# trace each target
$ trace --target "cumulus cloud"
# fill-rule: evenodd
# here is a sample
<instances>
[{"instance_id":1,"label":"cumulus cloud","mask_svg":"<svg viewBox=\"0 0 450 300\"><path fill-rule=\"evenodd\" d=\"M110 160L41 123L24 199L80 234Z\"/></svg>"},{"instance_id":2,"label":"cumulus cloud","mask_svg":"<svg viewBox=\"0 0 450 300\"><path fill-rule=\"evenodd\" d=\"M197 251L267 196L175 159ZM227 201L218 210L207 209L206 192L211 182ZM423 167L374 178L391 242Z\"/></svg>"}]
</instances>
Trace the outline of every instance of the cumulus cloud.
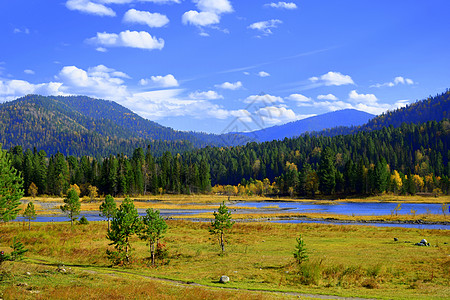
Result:
<instances>
[{"instance_id":1,"label":"cumulus cloud","mask_svg":"<svg viewBox=\"0 0 450 300\"><path fill-rule=\"evenodd\" d=\"M108 16L112 17L116 16L116 13L110 8L100 3L97 3L93 1L85 0L69 0L66 2L66 6L69 10L73 10L82 12L87 14L91 14L101 16Z\"/></svg>"},{"instance_id":2,"label":"cumulus cloud","mask_svg":"<svg viewBox=\"0 0 450 300\"><path fill-rule=\"evenodd\" d=\"M183 24L188 25L192 25L200 27L207 26L220 23L220 19L221 15L225 13L229 13L234 12L231 3L227 0L195 0L198 11L196 10L192 10L185 12L182 16L182 20Z\"/></svg>"},{"instance_id":3,"label":"cumulus cloud","mask_svg":"<svg viewBox=\"0 0 450 300\"><path fill-rule=\"evenodd\" d=\"M328 100L337 101L338 99L335 95L331 94L326 94L328 95L318 95L317 98L319 100Z\"/></svg>"},{"instance_id":4,"label":"cumulus cloud","mask_svg":"<svg viewBox=\"0 0 450 300\"><path fill-rule=\"evenodd\" d=\"M272 104L278 102L282 103L284 102L282 98L280 97L267 94L263 94L265 95L252 95L247 97L244 101L246 103L262 103L267 105Z\"/></svg>"},{"instance_id":5,"label":"cumulus cloud","mask_svg":"<svg viewBox=\"0 0 450 300\"><path fill-rule=\"evenodd\" d=\"M30 69L27 69L23 71L25 72L23 73L31 75L35 74L35 72L34 71Z\"/></svg>"},{"instance_id":6,"label":"cumulus cloud","mask_svg":"<svg viewBox=\"0 0 450 300\"><path fill-rule=\"evenodd\" d=\"M150 27L162 27L168 24L169 23L169 19L165 15L157 13L151 13L147 11L139 11L135 9L129 9L125 14L123 18L123 21L127 23L134 23L146 25Z\"/></svg>"},{"instance_id":7,"label":"cumulus cloud","mask_svg":"<svg viewBox=\"0 0 450 300\"><path fill-rule=\"evenodd\" d=\"M271 3L264 4L266 5L264 6L268 7L280 9L285 9L292 10L297 9L297 5L295 3L291 2L276 2L278 3L273 2Z\"/></svg>"},{"instance_id":8,"label":"cumulus cloud","mask_svg":"<svg viewBox=\"0 0 450 300\"><path fill-rule=\"evenodd\" d=\"M369 86L378 88L383 87L393 87L400 84L407 85L413 85L414 83L414 81L413 80L409 78L405 78L401 76L396 76L392 82L381 83L383 84L378 83L374 85Z\"/></svg>"},{"instance_id":9,"label":"cumulus cloud","mask_svg":"<svg viewBox=\"0 0 450 300\"><path fill-rule=\"evenodd\" d=\"M189 98L194 99L203 99L212 100L219 99L223 99L223 96L219 94L215 91L210 90L208 91L201 92L197 91L189 94Z\"/></svg>"},{"instance_id":10,"label":"cumulus cloud","mask_svg":"<svg viewBox=\"0 0 450 300\"><path fill-rule=\"evenodd\" d=\"M141 79L138 84L145 86L149 85L152 87L163 87L161 88L175 87L179 86L179 84L175 77L171 74L169 74L165 76L159 76L161 75L155 76L151 76L151 78L149 79Z\"/></svg>"},{"instance_id":11,"label":"cumulus cloud","mask_svg":"<svg viewBox=\"0 0 450 300\"><path fill-rule=\"evenodd\" d=\"M339 86L343 85L354 84L353 80L352 79L349 75L344 75L339 72L333 72L331 71L319 77L313 77L309 78L310 81L314 83L319 85L332 86Z\"/></svg>"},{"instance_id":12,"label":"cumulus cloud","mask_svg":"<svg viewBox=\"0 0 450 300\"><path fill-rule=\"evenodd\" d=\"M0 80L0 102L10 101L28 94L54 95L62 95L63 93L60 89L62 84L58 82L53 82L37 84L33 84L23 80L8 80L4 81Z\"/></svg>"},{"instance_id":13,"label":"cumulus cloud","mask_svg":"<svg viewBox=\"0 0 450 300\"><path fill-rule=\"evenodd\" d=\"M373 94L359 94L355 91L357 90L352 90L349 94L349 100L350 100L357 103L371 103L373 104L377 102L378 101L377 97Z\"/></svg>"},{"instance_id":14,"label":"cumulus cloud","mask_svg":"<svg viewBox=\"0 0 450 300\"><path fill-rule=\"evenodd\" d=\"M101 33L97 32L96 37L91 38L87 40L87 42L99 45L105 47L127 47L143 49L150 50L157 49L161 50L164 46L164 40L160 38L152 37L148 32L144 31L132 31L126 30L118 34L105 32Z\"/></svg>"},{"instance_id":15,"label":"cumulus cloud","mask_svg":"<svg viewBox=\"0 0 450 300\"><path fill-rule=\"evenodd\" d=\"M269 73L264 71L260 71L258 74L259 77L268 77L271 75Z\"/></svg>"},{"instance_id":16,"label":"cumulus cloud","mask_svg":"<svg viewBox=\"0 0 450 300\"><path fill-rule=\"evenodd\" d=\"M98 66L90 68L86 71L75 66L64 66L56 78L61 81L62 85L61 90L66 94L78 94L114 100L120 100L130 95L126 85L124 85L124 79L130 77L126 74L103 65L98 65Z\"/></svg>"},{"instance_id":17,"label":"cumulus cloud","mask_svg":"<svg viewBox=\"0 0 450 300\"><path fill-rule=\"evenodd\" d=\"M256 30L261 32L265 35L269 35L272 34L272 30L273 28L277 28L279 24L282 24L282 21L278 19L270 19L272 20L256 22L248 26L248 28Z\"/></svg>"},{"instance_id":18,"label":"cumulus cloud","mask_svg":"<svg viewBox=\"0 0 450 300\"><path fill-rule=\"evenodd\" d=\"M241 81L238 81L233 83L227 82L225 82L221 84L215 85L216 87L224 89L232 90L236 90L242 88L243 86Z\"/></svg>"},{"instance_id":19,"label":"cumulus cloud","mask_svg":"<svg viewBox=\"0 0 450 300\"><path fill-rule=\"evenodd\" d=\"M312 99L301 94L292 94L289 96L285 98L292 101L295 101L301 103L311 102L312 100Z\"/></svg>"},{"instance_id":20,"label":"cumulus cloud","mask_svg":"<svg viewBox=\"0 0 450 300\"><path fill-rule=\"evenodd\" d=\"M217 14L210 12L200 12L192 10L189 11L184 13L182 17L182 20L183 24L187 25L188 24L198 26L206 26L216 24L220 22L220 18Z\"/></svg>"}]
</instances>

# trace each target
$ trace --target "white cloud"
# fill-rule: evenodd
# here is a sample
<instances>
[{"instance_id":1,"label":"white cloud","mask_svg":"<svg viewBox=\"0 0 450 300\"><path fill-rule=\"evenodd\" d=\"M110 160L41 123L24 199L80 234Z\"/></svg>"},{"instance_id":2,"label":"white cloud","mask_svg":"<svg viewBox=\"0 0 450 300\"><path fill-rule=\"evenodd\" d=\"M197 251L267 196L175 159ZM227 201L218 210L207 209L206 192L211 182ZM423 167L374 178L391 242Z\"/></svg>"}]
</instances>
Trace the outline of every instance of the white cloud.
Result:
<instances>
[{"instance_id":1,"label":"white cloud","mask_svg":"<svg viewBox=\"0 0 450 300\"><path fill-rule=\"evenodd\" d=\"M63 84L61 90L66 94L72 94L85 95L93 97L115 100L117 101L122 99L130 94L122 78L127 78L128 75L122 72L118 72L113 69L101 65L90 68L86 71L75 66L66 66L62 68L57 77Z\"/></svg>"},{"instance_id":2,"label":"white cloud","mask_svg":"<svg viewBox=\"0 0 450 300\"><path fill-rule=\"evenodd\" d=\"M272 33L271 29L276 28L277 28L279 24L282 24L282 21L278 19L270 19L272 20L256 22L248 26L248 28L260 31L261 32L266 35L268 35L272 34Z\"/></svg>"},{"instance_id":3,"label":"white cloud","mask_svg":"<svg viewBox=\"0 0 450 300\"><path fill-rule=\"evenodd\" d=\"M328 95L319 95L318 94L317 99L322 100L328 100L337 101L338 99L335 95L331 94L326 94Z\"/></svg>"},{"instance_id":4,"label":"white cloud","mask_svg":"<svg viewBox=\"0 0 450 300\"><path fill-rule=\"evenodd\" d=\"M102 4L87 0L68 0L66 3L66 7L70 10L74 10L89 14L91 14L101 16L108 16L112 17L116 16L116 13L110 8Z\"/></svg>"},{"instance_id":5,"label":"white cloud","mask_svg":"<svg viewBox=\"0 0 450 300\"><path fill-rule=\"evenodd\" d=\"M35 72L34 71L30 69L27 69L23 71L25 72L23 73L31 75L35 74Z\"/></svg>"},{"instance_id":6,"label":"white cloud","mask_svg":"<svg viewBox=\"0 0 450 300\"><path fill-rule=\"evenodd\" d=\"M165 76L153 76L152 75L150 79L140 79L139 84L144 86L149 85L151 85L151 87L161 87L166 88L171 87L175 87L179 86L179 84L175 77L171 74L169 74Z\"/></svg>"},{"instance_id":7,"label":"white cloud","mask_svg":"<svg viewBox=\"0 0 450 300\"><path fill-rule=\"evenodd\" d=\"M374 85L369 86L372 87L374 87L378 88L383 87L393 87L400 84L413 85L414 83L414 81L413 80L409 78L405 78L401 76L396 76L392 82L381 83L383 84L378 83Z\"/></svg>"},{"instance_id":8,"label":"white cloud","mask_svg":"<svg viewBox=\"0 0 450 300\"><path fill-rule=\"evenodd\" d=\"M352 79L349 75L344 75L339 72L333 72L331 71L319 77L312 77L308 79L312 82L320 85L331 86L333 85L338 86L350 84L354 84L353 80Z\"/></svg>"},{"instance_id":9,"label":"white cloud","mask_svg":"<svg viewBox=\"0 0 450 300\"><path fill-rule=\"evenodd\" d=\"M208 91L201 92L197 91L189 94L189 98L194 99L203 99L212 100L219 99L223 99L223 96L219 94L215 91L210 90Z\"/></svg>"},{"instance_id":10,"label":"white cloud","mask_svg":"<svg viewBox=\"0 0 450 300\"><path fill-rule=\"evenodd\" d=\"M188 25L188 24L201 27L220 23L220 19L221 15L225 13L229 13L234 12L231 3L227 0L194 0L199 11L192 10L185 12L182 16L182 20L183 24ZM203 32L203 36L205 36Z\"/></svg>"},{"instance_id":11,"label":"white cloud","mask_svg":"<svg viewBox=\"0 0 450 300\"><path fill-rule=\"evenodd\" d=\"M230 13L234 11L233 10L232 6L228 0L196 0L197 4L197 8L202 11L212 12L218 14L226 13Z\"/></svg>"},{"instance_id":12,"label":"white cloud","mask_svg":"<svg viewBox=\"0 0 450 300\"><path fill-rule=\"evenodd\" d=\"M28 94L54 95L61 95L63 94L60 88L62 84L57 82L53 82L37 84L33 84L26 81L20 80L8 80L4 81L0 80L0 102L10 101Z\"/></svg>"},{"instance_id":13,"label":"white cloud","mask_svg":"<svg viewBox=\"0 0 450 300\"><path fill-rule=\"evenodd\" d=\"M182 21L185 25L189 24L197 26L206 26L219 23L220 22L220 18L217 14L210 12L200 12L192 10L185 12L182 17Z\"/></svg>"},{"instance_id":14,"label":"white cloud","mask_svg":"<svg viewBox=\"0 0 450 300\"><path fill-rule=\"evenodd\" d=\"M372 104L377 103L378 99L377 98L374 94L359 94L355 91L357 90L352 90L349 94L349 100L350 100L357 103L370 103Z\"/></svg>"},{"instance_id":15,"label":"white cloud","mask_svg":"<svg viewBox=\"0 0 450 300\"><path fill-rule=\"evenodd\" d=\"M18 28L14 28L13 33L20 33L29 34L30 32L31 31L27 28L21 29Z\"/></svg>"},{"instance_id":16,"label":"white cloud","mask_svg":"<svg viewBox=\"0 0 450 300\"><path fill-rule=\"evenodd\" d=\"M279 124L282 124L306 118L315 115L297 115L293 110L289 109L284 106L267 106L257 110L252 117L252 119L256 118L262 122L261 126L271 126Z\"/></svg>"},{"instance_id":17,"label":"white cloud","mask_svg":"<svg viewBox=\"0 0 450 300\"><path fill-rule=\"evenodd\" d=\"M265 95L252 95L247 97L244 101L246 103L263 103L267 105L272 104L278 102L282 103L284 102L282 98L280 97L267 94L263 94Z\"/></svg>"},{"instance_id":18,"label":"white cloud","mask_svg":"<svg viewBox=\"0 0 450 300\"><path fill-rule=\"evenodd\" d=\"M119 34L105 32L101 33L97 32L97 36L89 39L86 42L100 45L104 47L128 47L135 48L144 49L148 50L157 49L161 50L164 46L164 40L160 38L152 37L148 32L144 31L131 31L127 30L119 33Z\"/></svg>"},{"instance_id":19,"label":"white cloud","mask_svg":"<svg viewBox=\"0 0 450 300\"><path fill-rule=\"evenodd\" d=\"M299 94L291 94L290 96L286 97L286 99L298 102L306 103L307 102L311 102L312 100L312 99L303 95Z\"/></svg>"},{"instance_id":20,"label":"white cloud","mask_svg":"<svg viewBox=\"0 0 450 300\"><path fill-rule=\"evenodd\" d=\"M268 77L271 75L269 73L264 71L260 71L258 74L259 77Z\"/></svg>"},{"instance_id":21,"label":"white cloud","mask_svg":"<svg viewBox=\"0 0 450 300\"><path fill-rule=\"evenodd\" d=\"M273 2L271 3L265 4L265 6L275 8L282 9L286 9L290 10L297 9L297 5L295 3L291 2L279 2L275 3Z\"/></svg>"},{"instance_id":22,"label":"white cloud","mask_svg":"<svg viewBox=\"0 0 450 300\"><path fill-rule=\"evenodd\" d=\"M106 48L102 47L98 47L97 46L96 51L100 52L104 52L103 53L108 51Z\"/></svg>"},{"instance_id":23,"label":"white cloud","mask_svg":"<svg viewBox=\"0 0 450 300\"><path fill-rule=\"evenodd\" d=\"M243 86L241 81L238 81L234 83L226 82L225 82L221 84L215 85L216 87L224 89L235 90L242 88Z\"/></svg>"},{"instance_id":24,"label":"white cloud","mask_svg":"<svg viewBox=\"0 0 450 300\"><path fill-rule=\"evenodd\" d=\"M165 15L157 13L151 13L147 11L139 11L135 9L129 9L125 14L123 18L123 21L129 23L134 23L147 25L150 27L162 27L168 24L169 23L169 19Z\"/></svg>"},{"instance_id":25,"label":"white cloud","mask_svg":"<svg viewBox=\"0 0 450 300\"><path fill-rule=\"evenodd\" d=\"M97 1L106 4L127 4L135 2L149 2L157 4L164 4L181 3L181 1L179 0L95 0Z\"/></svg>"}]
</instances>

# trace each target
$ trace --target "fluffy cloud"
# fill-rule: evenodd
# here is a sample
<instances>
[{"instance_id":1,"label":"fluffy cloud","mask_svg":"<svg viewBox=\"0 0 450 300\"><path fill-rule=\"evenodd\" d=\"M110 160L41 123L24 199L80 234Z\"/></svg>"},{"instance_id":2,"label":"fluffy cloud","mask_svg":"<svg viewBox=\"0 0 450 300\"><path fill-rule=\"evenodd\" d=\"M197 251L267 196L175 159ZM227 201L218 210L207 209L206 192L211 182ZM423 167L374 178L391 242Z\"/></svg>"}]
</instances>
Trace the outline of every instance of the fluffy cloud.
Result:
<instances>
[{"instance_id":1,"label":"fluffy cloud","mask_svg":"<svg viewBox=\"0 0 450 300\"><path fill-rule=\"evenodd\" d=\"M130 95L130 93L124 83L124 78L130 78L126 74L107 67L103 65L101 65L90 68L86 71L75 66L66 66L62 68L57 77L63 85L62 85L61 90L66 94L78 94L114 100L120 100Z\"/></svg>"},{"instance_id":2,"label":"fluffy cloud","mask_svg":"<svg viewBox=\"0 0 450 300\"><path fill-rule=\"evenodd\" d=\"M232 90L236 90L242 88L243 86L241 81L238 81L234 83L226 82L225 82L221 84L215 85L216 87L224 89Z\"/></svg>"},{"instance_id":3,"label":"fluffy cloud","mask_svg":"<svg viewBox=\"0 0 450 300\"><path fill-rule=\"evenodd\" d=\"M379 84L372 85L369 87L374 87L378 88L383 87L392 87L400 84L413 85L414 83L414 81L413 80L409 78L405 78L401 76L398 76L394 78L393 82L387 82L382 84L378 83Z\"/></svg>"},{"instance_id":4,"label":"fluffy cloud","mask_svg":"<svg viewBox=\"0 0 450 300\"><path fill-rule=\"evenodd\" d=\"M129 23L134 23L147 25L150 27L162 27L168 24L169 23L169 19L164 15L157 13L151 13L147 11L139 11L135 9L129 9L125 14L123 18L123 21Z\"/></svg>"},{"instance_id":5,"label":"fluffy cloud","mask_svg":"<svg viewBox=\"0 0 450 300\"><path fill-rule=\"evenodd\" d=\"M25 72L23 73L31 75L35 74L35 72L34 71L30 69L27 69L23 71Z\"/></svg>"},{"instance_id":6,"label":"fluffy cloud","mask_svg":"<svg viewBox=\"0 0 450 300\"><path fill-rule=\"evenodd\" d=\"M152 75L150 79L140 79L139 84L144 86L149 85L153 87L161 87L166 88L171 87L175 87L179 86L179 84L175 77L171 74L169 74L165 76L153 76Z\"/></svg>"},{"instance_id":7,"label":"fluffy cloud","mask_svg":"<svg viewBox=\"0 0 450 300\"><path fill-rule=\"evenodd\" d=\"M319 77L313 77L309 78L310 81L314 83L319 85L332 86L332 85L339 86L343 85L354 84L354 83L352 79L349 75L344 75L339 72L333 72L331 71Z\"/></svg>"},{"instance_id":8,"label":"fluffy cloud","mask_svg":"<svg viewBox=\"0 0 450 300\"><path fill-rule=\"evenodd\" d=\"M297 9L297 5L295 3L291 2L280 2L276 3L272 2L272 3L265 4L266 7L270 7L280 9L286 9L290 10Z\"/></svg>"},{"instance_id":9,"label":"fluffy cloud","mask_svg":"<svg viewBox=\"0 0 450 300\"><path fill-rule=\"evenodd\" d=\"M189 98L194 99L203 99L212 100L219 99L223 99L223 96L214 91L211 90L202 92L197 91L189 94Z\"/></svg>"},{"instance_id":10,"label":"fluffy cloud","mask_svg":"<svg viewBox=\"0 0 450 300\"><path fill-rule=\"evenodd\" d=\"M91 38L87 40L87 42L103 46L104 47L128 47L135 48L144 49L148 50L157 49L161 50L164 46L164 40L160 38L152 37L148 32L144 31L131 31L127 30L119 33L119 34L105 32L101 33L98 32L96 37Z\"/></svg>"},{"instance_id":11,"label":"fluffy cloud","mask_svg":"<svg viewBox=\"0 0 450 300\"><path fill-rule=\"evenodd\" d=\"M272 20L256 22L248 26L248 28L260 31L261 32L266 35L268 35L272 34L272 33L271 29L276 28L277 28L279 24L282 24L282 21L278 19L270 19Z\"/></svg>"},{"instance_id":12,"label":"fluffy cloud","mask_svg":"<svg viewBox=\"0 0 450 300\"><path fill-rule=\"evenodd\" d=\"M318 95L317 98L319 100L328 100L337 101L338 99L335 95L331 94L326 94L328 95Z\"/></svg>"},{"instance_id":13,"label":"fluffy cloud","mask_svg":"<svg viewBox=\"0 0 450 300\"><path fill-rule=\"evenodd\" d=\"M60 89L62 84L57 82L53 82L37 84L33 84L26 81L20 80L8 80L4 81L0 80L0 102L10 101L28 94L54 95L62 95L63 93Z\"/></svg>"},{"instance_id":14,"label":"fluffy cloud","mask_svg":"<svg viewBox=\"0 0 450 300\"><path fill-rule=\"evenodd\" d=\"M291 94L290 96L286 97L286 99L294 101L301 103L311 102L312 100L312 99L303 95L299 94Z\"/></svg>"},{"instance_id":15,"label":"fluffy cloud","mask_svg":"<svg viewBox=\"0 0 450 300\"><path fill-rule=\"evenodd\" d=\"M258 74L259 77L268 77L271 75L269 73L264 71L260 71Z\"/></svg>"},{"instance_id":16,"label":"fluffy cloud","mask_svg":"<svg viewBox=\"0 0 450 300\"><path fill-rule=\"evenodd\" d=\"M378 101L377 97L373 94L359 94L355 91L357 90L352 90L349 94L349 100L356 103L369 103L373 104L378 102Z\"/></svg>"},{"instance_id":17,"label":"fluffy cloud","mask_svg":"<svg viewBox=\"0 0 450 300\"><path fill-rule=\"evenodd\" d=\"M201 27L203 26L207 26L219 23L221 15L225 13L229 13L233 12L233 8L228 0L195 0L197 7L199 11L193 10L188 11L183 14L182 19L183 24L187 25L188 24ZM206 34L202 32L204 36Z\"/></svg>"},{"instance_id":18,"label":"fluffy cloud","mask_svg":"<svg viewBox=\"0 0 450 300\"><path fill-rule=\"evenodd\" d=\"M189 24L197 26L206 26L216 24L220 22L220 18L217 14L210 12L200 12L192 10L189 11L184 13L182 17L182 21L184 25Z\"/></svg>"},{"instance_id":19,"label":"fluffy cloud","mask_svg":"<svg viewBox=\"0 0 450 300\"><path fill-rule=\"evenodd\" d=\"M246 103L262 103L267 105L272 104L278 102L282 103L284 102L282 98L280 97L267 94L263 94L265 95L252 95L247 97L244 101Z\"/></svg>"},{"instance_id":20,"label":"fluffy cloud","mask_svg":"<svg viewBox=\"0 0 450 300\"><path fill-rule=\"evenodd\" d=\"M66 7L71 10L74 10L89 14L91 14L101 16L108 16L112 17L116 16L116 13L110 8L100 3L97 3L93 1L85 0L68 0L66 3Z\"/></svg>"}]
</instances>

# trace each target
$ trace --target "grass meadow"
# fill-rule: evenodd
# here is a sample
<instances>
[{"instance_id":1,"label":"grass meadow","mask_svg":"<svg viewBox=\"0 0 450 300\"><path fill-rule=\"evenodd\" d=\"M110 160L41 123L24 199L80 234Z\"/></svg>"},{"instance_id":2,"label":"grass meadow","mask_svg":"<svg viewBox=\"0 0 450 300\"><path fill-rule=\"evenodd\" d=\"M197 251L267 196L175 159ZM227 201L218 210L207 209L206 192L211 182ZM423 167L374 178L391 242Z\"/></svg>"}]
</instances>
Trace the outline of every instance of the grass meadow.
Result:
<instances>
[{"instance_id":1,"label":"grass meadow","mask_svg":"<svg viewBox=\"0 0 450 300\"><path fill-rule=\"evenodd\" d=\"M445 299L450 297L450 233L446 230L434 230L346 225L251 223L236 223L226 237L226 253L221 255L217 240L208 233L209 223L169 220L167 233L162 241L168 250L168 257L155 267L150 267L148 246L136 237L132 239L132 265L112 267L106 256L106 249L111 249L106 238L107 222L92 222L88 225L75 225L72 229L69 223L33 223L29 232L27 223L15 222L0 225L0 250L7 252L14 236L18 237L29 251L25 255L25 260L18 262L4 262L0 266L0 297L4 299L137 299L145 298L174 299L262 299L298 297L287 292L357 297L393 299ZM309 260L299 266L294 262L293 253L298 235L302 233L308 252ZM425 237L431 246L423 247L413 245ZM221 275L230 276L230 282L224 285L218 282ZM59 265L64 265L65 273L57 271Z\"/></svg>"}]
</instances>

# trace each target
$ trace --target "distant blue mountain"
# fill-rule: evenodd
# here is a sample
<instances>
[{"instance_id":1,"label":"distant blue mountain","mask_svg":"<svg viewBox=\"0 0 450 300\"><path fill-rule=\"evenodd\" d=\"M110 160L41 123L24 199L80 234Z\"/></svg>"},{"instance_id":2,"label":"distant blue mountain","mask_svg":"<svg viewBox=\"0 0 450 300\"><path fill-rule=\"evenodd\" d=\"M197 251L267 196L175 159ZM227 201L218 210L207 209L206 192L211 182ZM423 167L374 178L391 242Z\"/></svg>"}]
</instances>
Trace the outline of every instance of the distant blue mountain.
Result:
<instances>
[{"instance_id":1,"label":"distant blue mountain","mask_svg":"<svg viewBox=\"0 0 450 300\"><path fill-rule=\"evenodd\" d=\"M353 109L345 109L343 110L335 111L304 119L288 123L283 125L275 126L255 131L244 133L240 133L260 142L275 140L282 140L285 138L290 138L295 137L307 132L318 132L327 129L344 126L346 127L359 126L367 123L371 119L375 117L375 115Z\"/></svg>"}]
</instances>

